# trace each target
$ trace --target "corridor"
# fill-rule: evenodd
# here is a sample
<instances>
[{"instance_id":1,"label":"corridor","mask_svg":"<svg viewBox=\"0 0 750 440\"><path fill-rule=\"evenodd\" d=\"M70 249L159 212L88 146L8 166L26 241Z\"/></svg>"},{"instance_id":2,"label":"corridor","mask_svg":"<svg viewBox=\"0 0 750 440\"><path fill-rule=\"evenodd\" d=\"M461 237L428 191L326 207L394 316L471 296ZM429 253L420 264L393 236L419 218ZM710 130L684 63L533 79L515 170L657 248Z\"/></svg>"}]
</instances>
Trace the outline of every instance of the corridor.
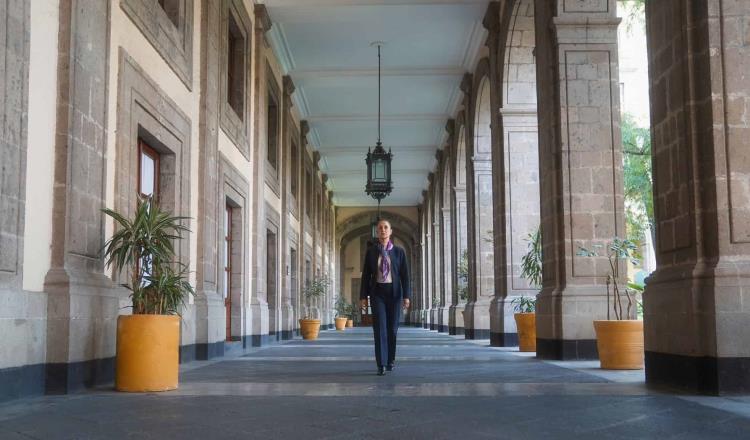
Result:
<instances>
[{"instance_id":1,"label":"corridor","mask_svg":"<svg viewBox=\"0 0 750 440\"><path fill-rule=\"evenodd\" d=\"M598 369L596 361L544 362L510 348L488 347L486 341L471 341L426 330L406 327L401 329L396 370L382 378L375 375L370 328L323 332L317 341L297 340L238 353L213 361L196 361L183 366L180 388L174 392L147 394L116 393L107 387L81 393L25 399L0 405L0 440L20 439L219 438L269 439L284 438L398 439L545 438L745 438L750 431L750 397L725 398L667 395L643 386L643 371L608 373Z\"/></svg>"}]
</instances>

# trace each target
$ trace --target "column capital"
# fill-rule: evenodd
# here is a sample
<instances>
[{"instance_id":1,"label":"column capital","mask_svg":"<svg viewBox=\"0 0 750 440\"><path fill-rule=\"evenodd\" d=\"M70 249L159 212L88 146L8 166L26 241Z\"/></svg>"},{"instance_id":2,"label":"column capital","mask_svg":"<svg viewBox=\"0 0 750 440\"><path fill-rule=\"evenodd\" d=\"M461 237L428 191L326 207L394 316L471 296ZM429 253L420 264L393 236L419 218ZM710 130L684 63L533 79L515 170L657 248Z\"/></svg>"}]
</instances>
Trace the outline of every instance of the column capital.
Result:
<instances>
[{"instance_id":1,"label":"column capital","mask_svg":"<svg viewBox=\"0 0 750 440\"><path fill-rule=\"evenodd\" d=\"M470 73L465 73L460 84L460 88L463 93L467 95L471 95L473 83L473 75Z\"/></svg>"},{"instance_id":2,"label":"column capital","mask_svg":"<svg viewBox=\"0 0 750 440\"><path fill-rule=\"evenodd\" d=\"M256 4L254 7L254 13L256 21L256 30L260 31L265 34L270 30L272 26L272 22L269 15L265 4Z\"/></svg>"}]
</instances>

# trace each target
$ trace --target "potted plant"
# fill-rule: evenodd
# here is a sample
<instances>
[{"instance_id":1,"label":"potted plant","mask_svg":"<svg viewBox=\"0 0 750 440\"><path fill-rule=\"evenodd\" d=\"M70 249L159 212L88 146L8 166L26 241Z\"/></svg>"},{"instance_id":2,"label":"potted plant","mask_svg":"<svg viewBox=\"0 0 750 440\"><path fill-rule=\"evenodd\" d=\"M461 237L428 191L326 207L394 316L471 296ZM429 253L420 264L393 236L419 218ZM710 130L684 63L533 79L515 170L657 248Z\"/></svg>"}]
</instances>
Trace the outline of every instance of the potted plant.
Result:
<instances>
[{"instance_id":1,"label":"potted plant","mask_svg":"<svg viewBox=\"0 0 750 440\"><path fill-rule=\"evenodd\" d=\"M644 365L643 321L635 319L634 300L633 295L627 286L621 287L620 268L622 262L631 262L637 265L637 260L632 256L637 247L632 241L615 237L607 246L607 255L609 266L606 282L607 296L607 320L594 320L601 369L642 369ZM592 257L600 256L596 250L580 247L578 255ZM627 308L623 310L623 298L627 300Z\"/></svg>"},{"instance_id":2,"label":"potted plant","mask_svg":"<svg viewBox=\"0 0 750 440\"><path fill-rule=\"evenodd\" d=\"M348 312L347 314L348 318L346 323L346 327L350 328L354 327L354 317L357 312L357 306L353 303L348 303L347 306Z\"/></svg>"},{"instance_id":3,"label":"potted plant","mask_svg":"<svg viewBox=\"0 0 750 440\"><path fill-rule=\"evenodd\" d=\"M349 320L349 305L346 301L343 296L339 295L336 300L334 306L336 314L335 323L336 330L341 331L345 329L347 321Z\"/></svg>"},{"instance_id":4,"label":"potted plant","mask_svg":"<svg viewBox=\"0 0 750 440\"><path fill-rule=\"evenodd\" d=\"M187 217L179 217L161 209L152 197L138 196L136 209L131 220L109 208L101 211L114 219L116 227L114 234L105 244L103 254L107 267L113 267L116 273L123 273L128 277L124 287L129 290L132 301L132 315L122 315L118 317L117 329L115 386L118 390L134 392L159 391L176 389L178 385L179 342L180 324L179 312L188 293L194 293L194 289L186 279L187 268L177 261L174 244L188 229L180 223Z\"/></svg>"},{"instance_id":5,"label":"potted plant","mask_svg":"<svg viewBox=\"0 0 750 440\"><path fill-rule=\"evenodd\" d=\"M317 339L320 329L320 321L318 308L314 306L320 298L324 296L331 281L325 276L320 277L314 277L305 287L302 292L305 299L304 317L299 320L300 328L300 332L304 339L313 340Z\"/></svg>"},{"instance_id":6,"label":"potted plant","mask_svg":"<svg viewBox=\"0 0 750 440\"><path fill-rule=\"evenodd\" d=\"M511 303L514 305L514 318L516 323L519 341L519 352L536 352L536 330L535 309L536 299L532 297L521 296L513 299Z\"/></svg>"},{"instance_id":7,"label":"potted plant","mask_svg":"<svg viewBox=\"0 0 750 440\"><path fill-rule=\"evenodd\" d=\"M519 351L524 352L536 352L536 325L535 312L536 298L522 296L514 299L510 302L514 305L514 318L516 323L519 340ZM542 256L541 235L539 227L535 231L528 234L526 239L527 243L527 253L522 257L521 266L521 277L527 280L534 287L539 287L542 283Z\"/></svg>"}]
</instances>

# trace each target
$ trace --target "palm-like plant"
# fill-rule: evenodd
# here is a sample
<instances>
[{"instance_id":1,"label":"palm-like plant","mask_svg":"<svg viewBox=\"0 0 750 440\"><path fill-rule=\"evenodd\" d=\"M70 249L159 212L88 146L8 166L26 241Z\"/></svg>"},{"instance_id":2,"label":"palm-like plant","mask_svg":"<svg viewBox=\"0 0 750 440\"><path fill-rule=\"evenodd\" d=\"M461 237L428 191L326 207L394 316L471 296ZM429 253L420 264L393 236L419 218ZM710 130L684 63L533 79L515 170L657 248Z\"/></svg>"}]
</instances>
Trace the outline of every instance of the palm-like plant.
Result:
<instances>
[{"instance_id":1,"label":"palm-like plant","mask_svg":"<svg viewBox=\"0 0 750 440\"><path fill-rule=\"evenodd\" d=\"M533 232L528 234L526 239L528 249L526 254L522 256L521 265L521 277L529 281L532 286L538 287L542 285L542 249L540 228L539 227Z\"/></svg>"},{"instance_id":2,"label":"palm-like plant","mask_svg":"<svg viewBox=\"0 0 750 440\"><path fill-rule=\"evenodd\" d=\"M133 314L177 314L184 301L186 295L195 291L186 279L187 267L176 260L174 242L182 237L189 229L180 223L188 217L174 216L160 208L157 202L151 196L139 196L133 218L129 219L110 209L101 210L107 215L113 218L116 223L116 231L104 246L104 258L108 267L113 266L117 273L128 270L129 282L124 286L130 291L133 304Z\"/></svg>"}]
</instances>

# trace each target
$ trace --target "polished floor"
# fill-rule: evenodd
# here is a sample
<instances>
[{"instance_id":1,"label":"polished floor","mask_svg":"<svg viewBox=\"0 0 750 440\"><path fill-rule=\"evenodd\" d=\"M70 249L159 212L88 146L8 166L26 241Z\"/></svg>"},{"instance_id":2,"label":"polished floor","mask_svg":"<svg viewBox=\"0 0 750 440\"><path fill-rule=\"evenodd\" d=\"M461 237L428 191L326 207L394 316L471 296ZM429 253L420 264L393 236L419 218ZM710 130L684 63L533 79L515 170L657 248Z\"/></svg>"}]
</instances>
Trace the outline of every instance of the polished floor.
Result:
<instances>
[{"instance_id":1,"label":"polished floor","mask_svg":"<svg viewBox=\"0 0 750 440\"><path fill-rule=\"evenodd\" d=\"M371 329L323 332L317 341L295 340L285 344L253 350L230 359L191 363L183 367L179 391L141 395L117 393L108 388L68 396L52 396L16 401L0 405L0 439L190 439L194 438L283 439L472 439L573 438L578 439L643 438L750 439L750 397L718 398L683 395L645 388L642 372L602 372L595 362L543 362L513 350L488 347L486 341L470 341L421 329L401 328L396 370L381 378L375 375Z\"/></svg>"}]
</instances>

